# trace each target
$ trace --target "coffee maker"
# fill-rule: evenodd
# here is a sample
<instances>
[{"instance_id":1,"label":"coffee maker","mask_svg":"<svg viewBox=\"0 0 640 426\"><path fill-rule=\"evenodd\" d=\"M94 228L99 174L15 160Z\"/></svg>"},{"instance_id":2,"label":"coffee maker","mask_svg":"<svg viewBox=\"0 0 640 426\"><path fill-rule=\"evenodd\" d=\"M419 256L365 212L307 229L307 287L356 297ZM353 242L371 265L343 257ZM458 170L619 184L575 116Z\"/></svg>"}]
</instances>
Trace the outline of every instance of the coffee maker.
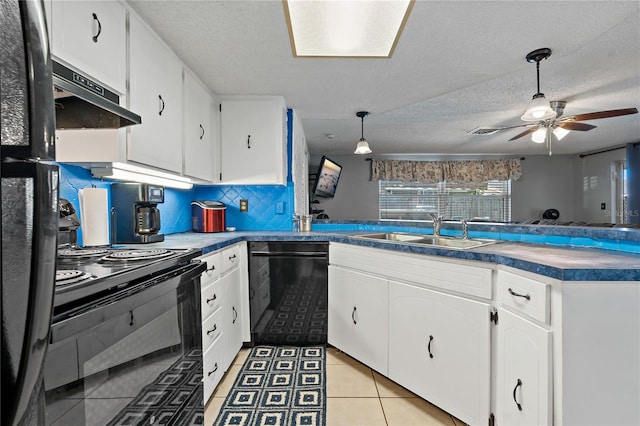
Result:
<instances>
[{"instance_id":1,"label":"coffee maker","mask_svg":"<svg viewBox=\"0 0 640 426\"><path fill-rule=\"evenodd\" d=\"M165 236L159 233L161 225L160 212L156 205L164 202L164 187L140 183L113 183L111 187L111 211L112 241L116 243L149 243L163 241Z\"/></svg>"}]
</instances>

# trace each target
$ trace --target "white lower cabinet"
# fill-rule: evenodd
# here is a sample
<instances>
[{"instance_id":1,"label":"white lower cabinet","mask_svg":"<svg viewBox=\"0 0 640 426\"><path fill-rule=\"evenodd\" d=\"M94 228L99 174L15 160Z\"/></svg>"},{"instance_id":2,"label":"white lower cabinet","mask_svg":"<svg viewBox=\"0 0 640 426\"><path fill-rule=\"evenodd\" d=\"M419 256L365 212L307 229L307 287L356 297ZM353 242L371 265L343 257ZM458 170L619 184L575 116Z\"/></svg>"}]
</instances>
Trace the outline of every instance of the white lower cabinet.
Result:
<instances>
[{"instance_id":1,"label":"white lower cabinet","mask_svg":"<svg viewBox=\"0 0 640 426\"><path fill-rule=\"evenodd\" d=\"M384 279L330 265L328 272L328 343L336 347L382 374L387 375L388 369L388 281Z\"/></svg>"},{"instance_id":2,"label":"white lower cabinet","mask_svg":"<svg viewBox=\"0 0 640 426\"><path fill-rule=\"evenodd\" d=\"M490 339L489 304L459 297L407 284L389 281L389 378L469 424L486 424L490 409Z\"/></svg>"},{"instance_id":3,"label":"white lower cabinet","mask_svg":"<svg viewBox=\"0 0 640 426\"><path fill-rule=\"evenodd\" d=\"M201 256L200 260L207 263L207 270L201 275L201 290L202 331L204 401L205 405L242 346L243 341L244 313L245 308L242 302L243 296L242 290L244 281L242 274L242 268L246 268L246 263L242 254L246 249L245 243L240 243L218 251Z\"/></svg>"},{"instance_id":4,"label":"white lower cabinet","mask_svg":"<svg viewBox=\"0 0 640 426\"><path fill-rule=\"evenodd\" d=\"M497 337L498 343L497 354L497 383L496 420L498 425L552 425L552 371L551 366L552 332L504 309L498 309L498 316Z\"/></svg>"},{"instance_id":5,"label":"white lower cabinet","mask_svg":"<svg viewBox=\"0 0 640 426\"><path fill-rule=\"evenodd\" d=\"M225 294L224 319L224 327L226 336L225 341L225 354L224 361L225 370L229 367L242 346L243 339L242 335L241 306L240 270L236 267L232 272L220 279L224 289Z\"/></svg>"},{"instance_id":6,"label":"white lower cabinet","mask_svg":"<svg viewBox=\"0 0 640 426\"><path fill-rule=\"evenodd\" d=\"M215 343L208 347L206 351L203 354L203 389L205 397L204 402L205 404L213 392L225 373L224 364L224 339L218 339Z\"/></svg>"}]
</instances>

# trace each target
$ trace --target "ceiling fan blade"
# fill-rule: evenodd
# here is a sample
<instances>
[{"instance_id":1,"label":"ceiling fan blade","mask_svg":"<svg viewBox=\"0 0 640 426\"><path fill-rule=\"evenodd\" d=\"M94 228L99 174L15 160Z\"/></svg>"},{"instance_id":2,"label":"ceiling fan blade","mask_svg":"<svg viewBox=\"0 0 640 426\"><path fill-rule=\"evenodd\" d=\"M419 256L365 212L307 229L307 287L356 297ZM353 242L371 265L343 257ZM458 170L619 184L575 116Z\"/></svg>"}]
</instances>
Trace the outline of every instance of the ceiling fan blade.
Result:
<instances>
[{"instance_id":1,"label":"ceiling fan blade","mask_svg":"<svg viewBox=\"0 0 640 426\"><path fill-rule=\"evenodd\" d=\"M562 118L561 121L585 121L606 118L627 115L639 113L638 112L637 108L625 108L627 109L622 109L603 111L596 112L576 115Z\"/></svg>"},{"instance_id":2,"label":"ceiling fan blade","mask_svg":"<svg viewBox=\"0 0 640 426\"><path fill-rule=\"evenodd\" d=\"M596 128L597 126L592 125L584 123L573 122L569 121L571 122L562 122L558 124L558 126L567 130L586 131Z\"/></svg>"},{"instance_id":3,"label":"ceiling fan blade","mask_svg":"<svg viewBox=\"0 0 640 426\"><path fill-rule=\"evenodd\" d=\"M529 124L524 124L512 126L496 128L484 127L479 127L472 130L466 134L481 135L491 135L503 130L524 127L537 126L537 123L531 123Z\"/></svg>"},{"instance_id":4,"label":"ceiling fan blade","mask_svg":"<svg viewBox=\"0 0 640 426\"><path fill-rule=\"evenodd\" d=\"M534 127L532 127L522 132L510 139L508 140L511 141L512 141L527 135L532 133L536 131L538 127L537 125Z\"/></svg>"}]
</instances>

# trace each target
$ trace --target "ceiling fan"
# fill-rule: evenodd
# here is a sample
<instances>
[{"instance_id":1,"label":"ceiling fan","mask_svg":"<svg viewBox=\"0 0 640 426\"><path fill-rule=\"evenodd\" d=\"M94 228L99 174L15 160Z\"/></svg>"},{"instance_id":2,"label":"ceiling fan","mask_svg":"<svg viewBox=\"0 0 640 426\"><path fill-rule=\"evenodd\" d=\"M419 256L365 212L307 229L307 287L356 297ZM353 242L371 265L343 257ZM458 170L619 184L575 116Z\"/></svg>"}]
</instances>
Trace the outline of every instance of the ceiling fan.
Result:
<instances>
[{"instance_id":1,"label":"ceiling fan","mask_svg":"<svg viewBox=\"0 0 640 426\"><path fill-rule=\"evenodd\" d=\"M548 58L551 54L551 48L542 48L533 51L526 55L526 60L531 63L536 63L537 81L537 92L533 97L521 119L528 123L512 126L495 128L485 127L478 127L467 134L482 135L490 135L504 130L527 127L524 131L508 140L512 141L532 133L532 141L538 143L546 142L551 156L551 133L555 136L557 140L561 140L571 131L587 131L598 127L593 125L580 122L606 118L634 114L638 113L637 108L630 108L602 111L568 116L561 118L566 105L566 101L554 101L548 102L540 89L539 66L541 61Z\"/></svg>"}]
</instances>

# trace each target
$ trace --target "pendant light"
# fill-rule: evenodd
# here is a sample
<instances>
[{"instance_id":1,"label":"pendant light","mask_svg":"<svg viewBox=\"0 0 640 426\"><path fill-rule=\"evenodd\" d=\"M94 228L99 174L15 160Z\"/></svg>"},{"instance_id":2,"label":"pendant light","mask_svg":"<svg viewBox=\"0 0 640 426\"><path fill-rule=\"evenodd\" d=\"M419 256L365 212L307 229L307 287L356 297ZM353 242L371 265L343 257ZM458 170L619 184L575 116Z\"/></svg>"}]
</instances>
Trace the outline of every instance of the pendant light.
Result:
<instances>
[{"instance_id":1,"label":"pendant light","mask_svg":"<svg viewBox=\"0 0 640 426\"><path fill-rule=\"evenodd\" d=\"M369 113L365 111L356 112L356 116L361 118L361 137L355 149L354 154L368 154L372 152L364 136L363 127L364 129L364 117L368 115Z\"/></svg>"},{"instance_id":2,"label":"pendant light","mask_svg":"<svg viewBox=\"0 0 640 426\"><path fill-rule=\"evenodd\" d=\"M539 65L541 61L548 58L551 54L551 49L546 48L542 48L531 52L526 56L526 60L531 63L536 62L537 84L537 92L533 97L529 104L527 109L521 117L521 120L526 121L542 121L555 118L557 113L551 108L549 103L545 97L540 91Z\"/></svg>"}]
</instances>

